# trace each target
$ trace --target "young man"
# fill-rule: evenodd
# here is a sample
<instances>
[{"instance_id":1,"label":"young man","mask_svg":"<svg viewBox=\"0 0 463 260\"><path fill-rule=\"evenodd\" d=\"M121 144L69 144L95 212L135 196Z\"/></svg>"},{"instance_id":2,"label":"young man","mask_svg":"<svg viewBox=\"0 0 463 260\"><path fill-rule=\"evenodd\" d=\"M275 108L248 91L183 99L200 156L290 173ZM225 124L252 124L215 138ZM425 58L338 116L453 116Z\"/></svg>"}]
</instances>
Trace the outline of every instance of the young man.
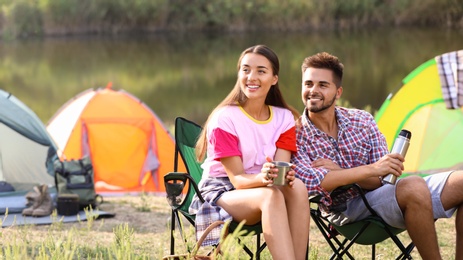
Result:
<instances>
[{"instance_id":1,"label":"young man","mask_svg":"<svg viewBox=\"0 0 463 260\"><path fill-rule=\"evenodd\" d=\"M292 158L297 176L304 181L310 195L320 194L323 196L321 209L334 222L340 225L365 218L369 213L357 193L350 191L331 199L330 192L340 186L356 183L367 191L366 196L373 208L389 225L406 229L423 259L441 259L435 228L435 219L451 217L456 210L456 259L463 259L463 171L444 172L426 177L412 176L400 179L393 185L382 183L382 178L390 173L400 177L402 172L404 159L399 153L390 154L384 137L379 130L372 115L361 110L336 107L336 101L341 97L342 89L343 64L334 56L324 52L306 58L302 65L302 100L306 107L300 119L301 126L297 134L298 153Z\"/></svg>"}]
</instances>

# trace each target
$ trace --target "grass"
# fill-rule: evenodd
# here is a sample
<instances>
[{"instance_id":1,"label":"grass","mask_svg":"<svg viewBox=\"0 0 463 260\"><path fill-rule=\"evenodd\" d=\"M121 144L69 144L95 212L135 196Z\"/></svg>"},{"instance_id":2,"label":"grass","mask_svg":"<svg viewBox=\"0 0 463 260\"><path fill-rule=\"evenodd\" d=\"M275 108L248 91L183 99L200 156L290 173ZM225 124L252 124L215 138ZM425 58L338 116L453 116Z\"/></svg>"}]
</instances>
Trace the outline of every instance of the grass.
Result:
<instances>
[{"instance_id":1,"label":"grass","mask_svg":"<svg viewBox=\"0 0 463 260\"><path fill-rule=\"evenodd\" d=\"M116 213L116 218L100 219L71 223L62 223L55 214L51 216L54 220L54 224L41 226L29 225L14 225L0 230L0 259L124 259L160 259L169 254L170 243L169 222L169 207L164 197L146 196L135 196L131 197L115 197L105 198L105 203L101 206L103 210ZM444 259L454 259L455 235L454 218L437 220L436 227L438 233L440 249ZM314 224L311 222L309 259L328 259L331 251ZM194 244L194 228L184 220L186 243L182 242L182 238L177 228L175 233L176 241L176 254L187 253L186 246L192 248ZM248 259L231 235L225 242L221 250L226 253L218 259ZM399 254L392 240L387 240L377 245L376 259L390 259ZM368 259L370 255L370 246L354 245L351 251L357 259ZM251 247L255 245L254 238L246 237L242 242ZM402 241L409 242L411 238L405 233L398 235ZM262 259L272 259L266 248L262 255ZM201 248L199 254L205 254L212 248ZM421 259L415 248L412 255L415 259Z\"/></svg>"}]
</instances>

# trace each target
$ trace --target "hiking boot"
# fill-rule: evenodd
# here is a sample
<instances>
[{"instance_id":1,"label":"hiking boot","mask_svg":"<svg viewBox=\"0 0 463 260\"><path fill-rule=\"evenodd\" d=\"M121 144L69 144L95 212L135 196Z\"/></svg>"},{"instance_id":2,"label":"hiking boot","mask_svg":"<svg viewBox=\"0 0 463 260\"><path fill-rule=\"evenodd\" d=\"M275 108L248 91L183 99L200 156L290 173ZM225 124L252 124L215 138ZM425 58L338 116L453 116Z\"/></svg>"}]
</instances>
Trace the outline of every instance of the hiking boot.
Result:
<instances>
[{"instance_id":1,"label":"hiking boot","mask_svg":"<svg viewBox=\"0 0 463 260\"><path fill-rule=\"evenodd\" d=\"M44 184L45 185L40 186L40 200L41 202L39 206L33 210L32 215L32 216L37 217L47 216L51 214L54 208L52 199L48 191L48 186Z\"/></svg>"},{"instance_id":2,"label":"hiking boot","mask_svg":"<svg viewBox=\"0 0 463 260\"><path fill-rule=\"evenodd\" d=\"M34 186L33 190L28 192L25 196L26 200L27 198L27 202L26 206L28 206L27 208L23 209L22 214L22 215L27 216L31 216L33 212L33 210L37 208L40 204L40 197L41 193L38 187L39 186Z\"/></svg>"}]
</instances>

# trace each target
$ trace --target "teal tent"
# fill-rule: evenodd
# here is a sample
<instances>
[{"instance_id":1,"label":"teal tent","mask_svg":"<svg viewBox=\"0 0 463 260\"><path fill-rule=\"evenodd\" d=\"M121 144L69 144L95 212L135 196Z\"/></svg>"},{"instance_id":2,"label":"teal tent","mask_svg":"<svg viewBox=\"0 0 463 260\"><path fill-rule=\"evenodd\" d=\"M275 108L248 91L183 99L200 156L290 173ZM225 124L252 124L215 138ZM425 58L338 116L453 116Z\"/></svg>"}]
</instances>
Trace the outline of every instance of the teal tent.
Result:
<instances>
[{"instance_id":1,"label":"teal tent","mask_svg":"<svg viewBox=\"0 0 463 260\"><path fill-rule=\"evenodd\" d=\"M43 184L48 184L52 189L54 186L54 173L52 161L56 156L57 148L47 131L44 125L34 112L18 99L10 93L0 90L0 182L5 182L13 186L14 191L0 192L0 215L8 206L9 212L13 212L16 208L19 210L25 206L25 200L21 200L17 198L19 196L23 198L25 193L31 190L34 185Z\"/></svg>"}]
</instances>

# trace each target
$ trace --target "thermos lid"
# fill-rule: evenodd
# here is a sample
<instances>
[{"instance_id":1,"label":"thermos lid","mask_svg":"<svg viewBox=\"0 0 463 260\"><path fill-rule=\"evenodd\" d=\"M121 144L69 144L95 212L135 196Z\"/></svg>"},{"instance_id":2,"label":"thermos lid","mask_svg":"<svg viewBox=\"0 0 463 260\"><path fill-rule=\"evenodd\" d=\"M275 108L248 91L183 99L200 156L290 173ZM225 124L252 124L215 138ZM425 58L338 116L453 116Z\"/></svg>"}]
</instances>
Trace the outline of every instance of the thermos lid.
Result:
<instances>
[{"instance_id":1,"label":"thermos lid","mask_svg":"<svg viewBox=\"0 0 463 260\"><path fill-rule=\"evenodd\" d=\"M399 135L409 139L411 139L411 132L405 129L402 129L399 134Z\"/></svg>"}]
</instances>

